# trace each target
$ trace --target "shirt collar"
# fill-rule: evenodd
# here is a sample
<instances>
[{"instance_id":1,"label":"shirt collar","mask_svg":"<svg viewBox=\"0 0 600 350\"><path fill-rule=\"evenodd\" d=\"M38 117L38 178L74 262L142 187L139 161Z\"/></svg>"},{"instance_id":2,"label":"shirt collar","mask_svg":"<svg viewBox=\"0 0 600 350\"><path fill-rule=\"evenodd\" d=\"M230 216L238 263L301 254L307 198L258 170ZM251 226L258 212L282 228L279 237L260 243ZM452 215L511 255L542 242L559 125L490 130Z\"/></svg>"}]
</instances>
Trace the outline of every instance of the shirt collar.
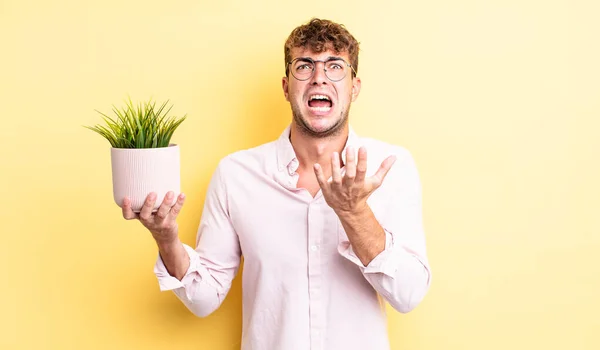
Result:
<instances>
[{"instance_id":1,"label":"shirt collar","mask_svg":"<svg viewBox=\"0 0 600 350\"><path fill-rule=\"evenodd\" d=\"M291 125L288 125L277 140L276 147L278 166L278 170L282 171L287 168L293 172L296 170L299 164L292 145L289 138L291 129ZM348 138L341 155L344 165L346 162L346 151L348 146L353 146L355 154L355 159L357 159L357 155L360 144L360 139L351 126L349 126L349 133Z\"/></svg>"}]
</instances>

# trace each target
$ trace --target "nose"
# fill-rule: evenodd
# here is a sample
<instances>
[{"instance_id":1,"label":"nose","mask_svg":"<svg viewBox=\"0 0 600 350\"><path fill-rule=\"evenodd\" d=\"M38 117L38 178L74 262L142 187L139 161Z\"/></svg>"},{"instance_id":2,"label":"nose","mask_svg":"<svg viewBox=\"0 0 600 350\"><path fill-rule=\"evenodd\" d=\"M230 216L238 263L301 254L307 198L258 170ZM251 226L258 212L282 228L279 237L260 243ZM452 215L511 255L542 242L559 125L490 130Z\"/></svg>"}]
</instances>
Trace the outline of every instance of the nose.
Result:
<instances>
[{"instance_id":1,"label":"nose","mask_svg":"<svg viewBox=\"0 0 600 350\"><path fill-rule=\"evenodd\" d=\"M325 63L323 62L315 62L315 70L311 79L311 84L314 85L326 84L328 81L328 79L325 73Z\"/></svg>"}]
</instances>

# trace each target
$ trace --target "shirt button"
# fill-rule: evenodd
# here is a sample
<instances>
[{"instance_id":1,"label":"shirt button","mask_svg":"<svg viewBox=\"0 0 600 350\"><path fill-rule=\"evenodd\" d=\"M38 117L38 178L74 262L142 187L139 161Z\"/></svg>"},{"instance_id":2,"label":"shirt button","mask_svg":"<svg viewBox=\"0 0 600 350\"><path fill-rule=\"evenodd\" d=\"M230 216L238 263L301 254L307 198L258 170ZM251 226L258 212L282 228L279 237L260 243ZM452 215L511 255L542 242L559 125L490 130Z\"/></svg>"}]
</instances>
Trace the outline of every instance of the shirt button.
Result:
<instances>
[{"instance_id":1,"label":"shirt button","mask_svg":"<svg viewBox=\"0 0 600 350\"><path fill-rule=\"evenodd\" d=\"M314 252L318 250L318 246L316 245L313 245L313 247L312 245L310 249L312 249L310 250Z\"/></svg>"}]
</instances>

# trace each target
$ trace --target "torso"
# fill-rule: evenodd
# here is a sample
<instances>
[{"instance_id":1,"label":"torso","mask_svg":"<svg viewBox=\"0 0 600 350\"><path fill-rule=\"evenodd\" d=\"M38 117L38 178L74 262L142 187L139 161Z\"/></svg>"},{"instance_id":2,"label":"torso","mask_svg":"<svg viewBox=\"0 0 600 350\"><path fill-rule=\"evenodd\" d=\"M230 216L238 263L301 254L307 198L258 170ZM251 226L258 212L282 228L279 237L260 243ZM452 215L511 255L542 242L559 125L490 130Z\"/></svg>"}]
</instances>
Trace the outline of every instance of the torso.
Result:
<instances>
[{"instance_id":1,"label":"torso","mask_svg":"<svg viewBox=\"0 0 600 350\"><path fill-rule=\"evenodd\" d=\"M203 252L208 260L215 261L228 271L235 266L237 256L224 249L225 244L229 244L244 256L242 285L243 297L243 325L244 333L242 349L307 349L318 339L318 346L325 349L361 349L388 350L386 317L377 293L356 264L339 252L349 241L339 218L319 194L320 187L311 165L300 165L292 172L287 166L292 155L289 149L282 151L277 148L287 146L285 134L281 141L231 155L220 164L217 178L223 181L217 188L220 197L214 200L210 210L225 218L219 223L208 215L203 216L202 243L211 244ZM389 219L389 203L385 192L377 191L369 199L373 212L381 215L384 225ZM372 174L389 150L374 144L368 152ZM394 178L389 176L383 186L389 185ZM224 227L230 225L229 235L224 235ZM344 324L343 331L335 325ZM326 180L332 173L327 169Z\"/></svg>"}]
</instances>

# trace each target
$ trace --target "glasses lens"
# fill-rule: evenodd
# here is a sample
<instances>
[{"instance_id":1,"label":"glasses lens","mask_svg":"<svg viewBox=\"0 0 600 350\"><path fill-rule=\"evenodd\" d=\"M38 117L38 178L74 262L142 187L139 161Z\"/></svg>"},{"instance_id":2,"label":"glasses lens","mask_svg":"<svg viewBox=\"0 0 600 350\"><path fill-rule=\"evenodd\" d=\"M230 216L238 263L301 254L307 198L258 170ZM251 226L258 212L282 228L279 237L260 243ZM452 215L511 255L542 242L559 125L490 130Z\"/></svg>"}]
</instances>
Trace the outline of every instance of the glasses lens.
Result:
<instances>
[{"instance_id":1,"label":"glasses lens","mask_svg":"<svg viewBox=\"0 0 600 350\"><path fill-rule=\"evenodd\" d=\"M326 62L326 75L330 80L335 81L342 80L346 75L349 68L344 61L338 60L334 60Z\"/></svg>"},{"instance_id":2,"label":"glasses lens","mask_svg":"<svg viewBox=\"0 0 600 350\"><path fill-rule=\"evenodd\" d=\"M307 60L299 59L292 62L291 67L291 71L294 77L299 80L306 80L311 77L314 70L314 62L312 62Z\"/></svg>"}]
</instances>

